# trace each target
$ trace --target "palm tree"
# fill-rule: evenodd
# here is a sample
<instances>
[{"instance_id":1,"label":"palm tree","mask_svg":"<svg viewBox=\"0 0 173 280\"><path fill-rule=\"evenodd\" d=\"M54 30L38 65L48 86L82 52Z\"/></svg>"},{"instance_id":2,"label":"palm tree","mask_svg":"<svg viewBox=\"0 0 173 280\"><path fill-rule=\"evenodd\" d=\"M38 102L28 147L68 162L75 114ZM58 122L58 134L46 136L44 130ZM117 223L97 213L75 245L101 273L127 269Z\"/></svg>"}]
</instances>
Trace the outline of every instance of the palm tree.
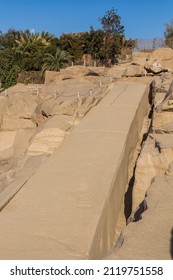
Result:
<instances>
[{"instance_id":1,"label":"palm tree","mask_svg":"<svg viewBox=\"0 0 173 280\"><path fill-rule=\"evenodd\" d=\"M58 48L57 47L55 55L48 53L45 54L44 63L42 69L43 74L46 70L51 71L58 71L65 66L68 65L71 60L71 57L69 53L65 51Z\"/></svg>"},{"instance_id":2,"label":"palm tree","mask_svg":"<svg viewBox=\"0 0 173 280\"><path fill-rule=\"evenodd\" d=\"M43 44L47 45L45 46L50 45L51 41L55 38L54 35L48 32L43 31L39 34L38 35L40 38Z\"/></svg>"},{"instance_id":3,"label":"palm tree","mask_svg":"<svg viewBox=\"0 0 173 280\"><path fill-rule=\"evenodd\" d=\"M54 37L51 33L42 31L41 33L29 33L31 32L27 30L23 32L18 40L15 40L16 45L13 48L15 52L16 55L20 61L21 67L25 70L41 70L44 60L43 62L44 53L48 52L51 48L51 41Z\"/></svg>"},{"instance_id":4,"label":"palm tree","mask_svg":"<svg viewBox=\"0 0 173 280\"><path fill-rule=\"evenodd\" d=\"M54 37L54 35L48 32L42 31L41 33L37 33L33 34L29 33L27 29L25 33L24 31L23 33L17 41L17 39L15 40L16 44L15 48L17 51L22 53L26 51L29 46L40 45L44 47L45 46L49 46L51 41Z\"/></svg>"}]
</instances>

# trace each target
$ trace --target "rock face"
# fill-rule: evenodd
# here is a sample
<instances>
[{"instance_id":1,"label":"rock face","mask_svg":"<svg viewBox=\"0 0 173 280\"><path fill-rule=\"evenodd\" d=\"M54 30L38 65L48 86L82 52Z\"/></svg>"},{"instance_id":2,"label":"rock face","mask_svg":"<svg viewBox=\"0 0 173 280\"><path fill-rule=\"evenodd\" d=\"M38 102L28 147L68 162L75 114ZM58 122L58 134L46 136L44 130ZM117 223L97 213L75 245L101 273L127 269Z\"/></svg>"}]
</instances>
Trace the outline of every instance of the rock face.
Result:
<instances>
[{"instance_id":1,"label":"rock face","mask_svg":"<svg viewBox=\"0 0 173 280\"><path fill-rule=\"evenodd\" d=\"M168 99L164 107L161 107L162 110L158 113L156 104L164 101L162 97L160 102L157 98L157 94L156 92L155 105L155 109L153 113L152 126L152 133L149 134L149 136L145 142L142 149L137 163L136 170L135 183L133 189L133 212L143 200L146 192L150 185L153 178L157 175L164 174L173 158L173 114L170 108L169 101ZM163 86L159 88L161 90L166 87ZM162 83L166 82L162 78ZM164 92L165 96L168 94Z\"/></svg>"},{"instance_id":2,"label":"rock face","mask_svg":"<svg viewBox=\"0 0 173 280\"><path fill-rule=\"evenodd\" d=\"M0 132L0 161L8 160L10 158L14 155L14 143L16 135L16 131L2 131L4 132Z\"/></svg>"},{"instance_id":3,"label":"rock face","mask_svg":"<svg viewBox=\"0 0 173 280\"><path fill-rule=\"evenodd\" d=\"M171 241L172 236L173 206L172 201L173 197L173 118L172 104L170 101L173 99L171 94L167 100L164 96L168 96L168 92L165 92L165 88L169 89L169 86L165 85L168 81L170 86L172 79L162 77L160 86L159 84L159 80L157 80L155 89L156 93L155 103L153 109L154 111L151 122L151 127L147 138L143 143L141 151L136 164L134 176L134 182L132 196L132 212L127 225L122 232L119 242L112 251L110 255L105 258L108 259L131 259L135 260L148 259L169 260L173 258L173 244ZM158 113L156 109L159 102L163 102L165 100L165 105ZM159 88L159 97L157 91Z\"/></svg>"},{"instance_id":4,"label":"rock face","mask_svg":"<svg viewBox=\"0 0 173 280\"><path fill-rule=\"evenodd\" d=\"M4 130L9 130L26 129L31 129L36 128L36 125L31 119L19 118L14 117L15 115L12 117L13 116L4 115L2 119L2 124L1 129Z\"/></svg>"},{"instance_id":5,"label":"rock face","mask_svg":"<svg viewBox=\"0 0 173 280\"><path fill-rule=\"evenodd\" d=\"M173 71L173 50L169 48L161 48L153 51L151 55L148 56L146 65L146 69L151 70L152 72L157 74L158 73L165 69L172 69Z\"/></svg>"},{"instance_id":6,"label":"rock face","mask_svg":"<svg viewBox=\"0 0 173 280\"><path fill-rule=\"evenodd\" d=\"M143 66L144 65L139 65L131 64L130 66L129 64L123 74L123 76L129 77L136 76L136 77L140 76L144 76L145 74L145 70Z\"/></svg>"},{"instance_id":7,"label":"rock face","mask_svg":"<svg viewBox=\"0 0 173 280\"><path fill-rule=\"evenodd\" d=\"M9 181L16 178L29 158L35 158L50 156L60 144L73 126L78 124L81 118L94 106L98 103L107 91L111 83L109 76L103 76L104 68L95 70L85 67L70 67L59 72L47 72L44 85L26 85L19 84L6 90L5 92L0 93L0 175L0 191L4 191Z\"/></svg>"},{"instance_id":8,"label":"rock face","mask_svg":"<svg viewBox=\"0 0 173 280\"><path fill-rule=\"evenodd\" d=\"M42 132L37 133L35 137L34 137L30 146L29 146L27 154L33 156L43 154L49 154L53 153L54 149L58 147L59 145L63 140L65 136L65 132L64 131L59 129L60 128L46 128L41 131Z\"/></svg>"},{"instance_id":9,"label":"rock face","mask_svg":"<svg viewBox=\"0 0 173 280\"><path fill-rule=\"evenodd\" d=\"M172 204L173 196L173 178L163 174L164 175L158 175L153 179L152 183L147 191L146 202L148 209L142 214L142 218L136 222L129 223L122 233L120 247L115 248L112 252L106 259L123 260L171 260L173 257L173 245L171 241L172 237L172 224L173 202Z\"/></svg>"}]
</instances>

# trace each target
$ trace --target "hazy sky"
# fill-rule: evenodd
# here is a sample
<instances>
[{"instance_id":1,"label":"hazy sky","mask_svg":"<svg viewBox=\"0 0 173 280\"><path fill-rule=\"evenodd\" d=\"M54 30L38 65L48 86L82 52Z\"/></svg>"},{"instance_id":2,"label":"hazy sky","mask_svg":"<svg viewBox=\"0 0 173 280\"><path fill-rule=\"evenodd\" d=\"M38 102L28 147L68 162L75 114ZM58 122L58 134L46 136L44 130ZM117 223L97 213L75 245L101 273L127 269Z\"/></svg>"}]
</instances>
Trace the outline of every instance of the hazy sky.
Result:
<instances>
[{"instance_id":1,"label":"hazy sky","mask_svg":"<svg viewBox=\"0 0 173 280\"><path fill-rule=\"evenodd\" d=\"M0 0L0 31L5 32L10 28L14 28L20 30L29 29L33 29L37 32L41 32L42 30L50 32L57 36L61 35L63 33L89 31L91 25L96 29L100 27L100 24L98 18L103 16L105 12L113 7L118 10L118 13L121 17L121 21L125 28L125 34L127 38L140 38L149 39L155 37L163 37L165 28L164 23L168 23L171 18L173 18L173 0L83 0L85 1L79 0Z\"/></svg>"}]
</instances>

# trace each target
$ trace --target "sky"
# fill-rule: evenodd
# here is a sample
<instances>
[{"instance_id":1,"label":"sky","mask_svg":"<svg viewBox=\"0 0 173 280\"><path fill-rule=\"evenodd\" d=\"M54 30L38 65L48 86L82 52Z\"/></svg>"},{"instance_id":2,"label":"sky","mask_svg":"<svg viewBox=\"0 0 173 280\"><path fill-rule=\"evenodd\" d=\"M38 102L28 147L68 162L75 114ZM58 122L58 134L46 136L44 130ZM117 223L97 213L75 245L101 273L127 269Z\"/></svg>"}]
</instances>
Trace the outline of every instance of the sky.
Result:
<instances>
[{"instance_id":1,"label":"sky","mask_svg":"<svg viewBox=\"0 0 173 280\"><path fill-rule=\"evenodd\" d=\"M58 37L63 33L80 32L89 31L91 25L95 29L102 28L98 18L103 17L106 11L111 9L112 7L117 9L117 14L121 16L121 22L125 29L125 35L127 39L149 39L161 37L164 37L165 24L169 22L173 16L173 0L83 0L85 1L79 0L0 0L0 29L3 33L7 32L10 27L19 30L31 29L36 32L47 31Z\"/></svg>"}]
</instances>

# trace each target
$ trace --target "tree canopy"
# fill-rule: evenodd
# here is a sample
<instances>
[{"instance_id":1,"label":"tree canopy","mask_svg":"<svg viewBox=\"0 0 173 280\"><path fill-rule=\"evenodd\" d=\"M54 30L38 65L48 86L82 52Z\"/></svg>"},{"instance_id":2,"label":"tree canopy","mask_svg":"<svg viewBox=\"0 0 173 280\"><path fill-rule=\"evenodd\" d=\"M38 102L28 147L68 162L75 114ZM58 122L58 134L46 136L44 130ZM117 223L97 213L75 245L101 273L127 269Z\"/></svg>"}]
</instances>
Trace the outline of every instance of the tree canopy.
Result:
<instances>
[{"instance_id":1,"label":"tree canopy","mask_svg":"<svg viewBox=\"0 0 173 280\"><path fill-rule=\"evenodd\" d=\"M65 51L58 48L57 47L55 54L53 55L49 53L46 53L44 59L44 63L42 67L42 72L47 71L45 70L54 71L58 71L66 65L71 61L71 57L69 53Z\"/></svg>"},{"instance_id":2,"label":"tree canopy","mask_svg":"<svg viewBox=\"0 0 173 280\"><path fill-rule=\"evenodd\" d=\"M84 54L90 54L94 60L99 62L102 65L108 66L116 63L117 59L125 44L124 27L121 23L121 18L116 10L113 8L105 12L105 15L101 18L99 18L102 28L95 30L92 26L89 32L63 34L58 38L49 32L43 31L40 33L32 33L29 29L22 31L10 29L5 33L0 32L0 80L4 88L8 87L16 83L16 78L19 72L26 71L45 71L46 69L59 71L62 68L69 65L70 61L77 62L81 59Z\"/></svg>"},{"instance_id":3,"label":"tree canopy","mask_svg":"<svg viewBox=\"0 0 173 280\"><path fill-rule=\"evenodd\" d=\"M121 23L121 18L118 14L117 9L116 11L113 7L112 9L108 10L102 18L99 18L100 23L101 21L102 28L105 34L104 44L105 64L108 64L110 61L112 65L116 63L118 59L118 55L121 53L121 49L123 44L123 40L125 36L124 33L124 27Z\"/></svg>"},{"instance_id":4,"label":"tree canopy","mask_svg":"<svg viewBox=\"0 0 173 280\"><path fill-rule=\"evenodd\" d=\"M167 46L173 48L173 19L171 19L169 23L166 24L164 35L165 37L165 42Z\"/></svg>"}]
</instances>

